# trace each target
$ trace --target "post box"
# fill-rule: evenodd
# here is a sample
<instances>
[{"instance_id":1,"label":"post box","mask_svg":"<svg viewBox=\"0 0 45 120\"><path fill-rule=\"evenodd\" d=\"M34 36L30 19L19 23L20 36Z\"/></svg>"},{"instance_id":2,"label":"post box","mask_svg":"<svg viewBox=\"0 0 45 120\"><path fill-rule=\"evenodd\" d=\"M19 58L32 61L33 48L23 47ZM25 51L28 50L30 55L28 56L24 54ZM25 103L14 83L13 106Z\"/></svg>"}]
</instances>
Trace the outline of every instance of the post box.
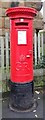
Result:
<instances>
[{"instance_id":1,"label":"post box","mask_svg":"<svg viewBox=\"0 0 45 120\"><path fill-rule=\"evenodd\" d=\"M22 7L17 7L13 8L9 8L6 12L6 14L9 18L10 16L10 76L11 92L11 93L10 107L11 105L10 109L11 107L14 111L14 108L20 110L25 110L30 108L33 103L33 20L34 16L38 13L37 12L36 10L32 8Z\"/></svg>"}]
</instances>

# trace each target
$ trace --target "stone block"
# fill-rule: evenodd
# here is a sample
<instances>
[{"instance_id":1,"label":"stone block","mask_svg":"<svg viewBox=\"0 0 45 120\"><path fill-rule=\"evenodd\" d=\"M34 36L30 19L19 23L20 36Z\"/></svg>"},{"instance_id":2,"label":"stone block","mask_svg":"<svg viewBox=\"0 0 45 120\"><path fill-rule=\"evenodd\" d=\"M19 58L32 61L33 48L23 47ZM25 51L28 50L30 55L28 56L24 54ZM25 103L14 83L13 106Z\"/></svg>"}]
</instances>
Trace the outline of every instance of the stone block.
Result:
<instances>
[{"instance_id":1,"label":"stone block","mask_svg":"<svg viewBox=\"0 0 45 120\"><path fill-rule=\"evenodd\" d=\"M9 33L10 31L10 29L5 29L5 34L6 32Z\"/></svg>"},{"instance_id":2,"label":"stone block","mask_svg":"<svg viewBox=\"0 0 45 120\"><path fill-rule=\"evenodd\" d=\"M31 7L37 9L39 12L41 10L42 6L42 2L37 0L35 1L36 0L31 1L33 0L27 0L29 1L25 2L25 6L27 7Z\"/></svg>"},{"instance_id":3,"label":"stone block","mask_svg":"<svg viewBox=\"0 0 45 120\"><path fill-rule=\"evenodd\" d=\"M1 17L4 16L2 17L6 16L6 9L2 8L0 8L0 17Z\"/></svg>"},{"instance_id":4,"label":"stone block","mask_svg":"<svg viewBox=\"0 0 45 120\"><path fill-rule=\"evenodd\" d=\"M25 5L24 1L20 1L18 6L21 7L25 6Z\"/></svg>"},{"instance_id":5,"label":"stone block","mask_svg":"<svg viewBox=\"0 0 45 120\"><path fill-rule=\"evenodd\" d=\"M0 8L0 18L2 15L2 8Z\"/></svg>"},{"instance_id":6,"label":"stone block","mask_svg":"<svg viewBox=\"0 0 45 120\"><path fill-rule=\"evenodd\" d=\"M8 2L2 2L2 8L4 8L8 9L10 6L10 0L6 1Z\"/></svg>"},{"instance_id":7,"label":"stone block","mask_svg":"<svg viewBox=\"0 0 45 120\"><path fill-rule=\"evenodd\" d=\"M5 28L10 28L10 21L8 17L5 17Z\"/></svg>"},{"instance_id":8,"label":"stone block","mask_svg":"<svg viewBox=\"0 0 45 120\"><path fill-rule=\"evenodd\" d=\"M41 20L35 20L34 18L33 24L35 29L43 29L44 27L44 22Z\"/></svg>"},{"instance_id":9,"label":"stone block","mask_svg":"<svg viewBox=\"0 0 45 120\"><path fill-rule=\"evenodd\" d=\"M5 34L5 30L4 29L0 29L0 36L4 36Z\"/></svg>"},{"instance_id":10,"label":"stone block","mask_svg":"<svg viewBox=\"0 0 45 120\"><path fill-rule=\"evenodd\" d=\"M5 22L4 17L0 17L0 30L2 27L3 29L5 25L4 24Z\"/></svg>"},{"instance_id":11,"label":"stone block","mask_svg":"<svg viewBox=\"0 0 45 120\"><path fill-rule=\"evenodd\" d=\"M0 8L2 8L2 2L0 0Z\"/></svg>"},{"instance_id":12,"label":"stone block","mask_svg":"<svg viewBox=\"0 0 45 120\"><path fill-rule=\"evenodd\" d=\"M32 7L31 2L25 2L25 6L27 7L31 7L31 5Z\"/></svg>"}]
</instances>

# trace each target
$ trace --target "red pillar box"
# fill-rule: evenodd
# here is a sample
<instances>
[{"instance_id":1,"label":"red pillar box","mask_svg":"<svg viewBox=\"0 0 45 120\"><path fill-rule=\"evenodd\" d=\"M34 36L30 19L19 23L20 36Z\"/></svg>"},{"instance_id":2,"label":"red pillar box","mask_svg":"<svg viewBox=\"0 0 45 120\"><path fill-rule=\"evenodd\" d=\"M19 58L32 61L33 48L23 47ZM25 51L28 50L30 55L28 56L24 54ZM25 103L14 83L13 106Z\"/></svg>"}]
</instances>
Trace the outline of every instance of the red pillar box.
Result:
<instances>
[{"instance_id":1,"label":"red pillar box","mask_svg":"<svg viewBox=\"0 0 45 120\"><path fill-rule=\"evenodd\" d=\"M14 108L16 109L25 110L30 108L33 102L32 98L33 99L32 95L33 97L33 19L37 12L35 9L31 8L27 8L15 7L16 8L11 8L6 11L6 14L9 18L10 16L10 76L11 92L11 98L10 105L14 110Z\"/></svg>"}]
</instances>

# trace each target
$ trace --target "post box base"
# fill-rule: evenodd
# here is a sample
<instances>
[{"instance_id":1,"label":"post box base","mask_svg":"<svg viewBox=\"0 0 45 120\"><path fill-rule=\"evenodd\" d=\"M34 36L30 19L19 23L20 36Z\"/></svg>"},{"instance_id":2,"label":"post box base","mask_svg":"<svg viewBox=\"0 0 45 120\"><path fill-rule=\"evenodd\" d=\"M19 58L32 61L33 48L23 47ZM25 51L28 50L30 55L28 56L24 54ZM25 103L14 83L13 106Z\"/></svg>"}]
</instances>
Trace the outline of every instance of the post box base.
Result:
<instances>
[{"instance_id":1,"label":"post box base","mask_svg":"<svg viewBox=\"0 0 45 120\"><path fill-rule=\"evenodd\" d=\"M34 82L33 81L29 83L20 84L16 83L14 83L10 81L10 85L11 89L10 95L9 106L11 110L16 111L25 111L29 110L30 111L34 109L36 109L34 108L38 105L37 104L36 100L34 100Z\"/></svg>"}]
</instances>

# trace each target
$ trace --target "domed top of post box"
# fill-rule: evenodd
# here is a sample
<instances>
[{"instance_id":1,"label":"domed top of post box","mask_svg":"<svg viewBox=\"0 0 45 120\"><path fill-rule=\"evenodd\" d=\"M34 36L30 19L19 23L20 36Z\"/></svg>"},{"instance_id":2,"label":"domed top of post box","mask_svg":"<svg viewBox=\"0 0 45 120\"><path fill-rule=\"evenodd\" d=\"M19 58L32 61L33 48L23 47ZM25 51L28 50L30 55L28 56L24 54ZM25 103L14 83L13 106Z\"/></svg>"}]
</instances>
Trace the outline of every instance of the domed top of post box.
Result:
<instances>
[{"instance_id":1,"label":"domed top of post box","mask_svg":"<svg viewBox=\"0 0 45 120\"><path fill-rule=\"evenodd\" d=\"M10 8L6 10L6 15L11 18L22 18L20 17L26 18L24 17L28 18L32 18L37 14L37 10L32 8L24 7L12 7L14 8Z\"/></svg>"}]
</instances>

